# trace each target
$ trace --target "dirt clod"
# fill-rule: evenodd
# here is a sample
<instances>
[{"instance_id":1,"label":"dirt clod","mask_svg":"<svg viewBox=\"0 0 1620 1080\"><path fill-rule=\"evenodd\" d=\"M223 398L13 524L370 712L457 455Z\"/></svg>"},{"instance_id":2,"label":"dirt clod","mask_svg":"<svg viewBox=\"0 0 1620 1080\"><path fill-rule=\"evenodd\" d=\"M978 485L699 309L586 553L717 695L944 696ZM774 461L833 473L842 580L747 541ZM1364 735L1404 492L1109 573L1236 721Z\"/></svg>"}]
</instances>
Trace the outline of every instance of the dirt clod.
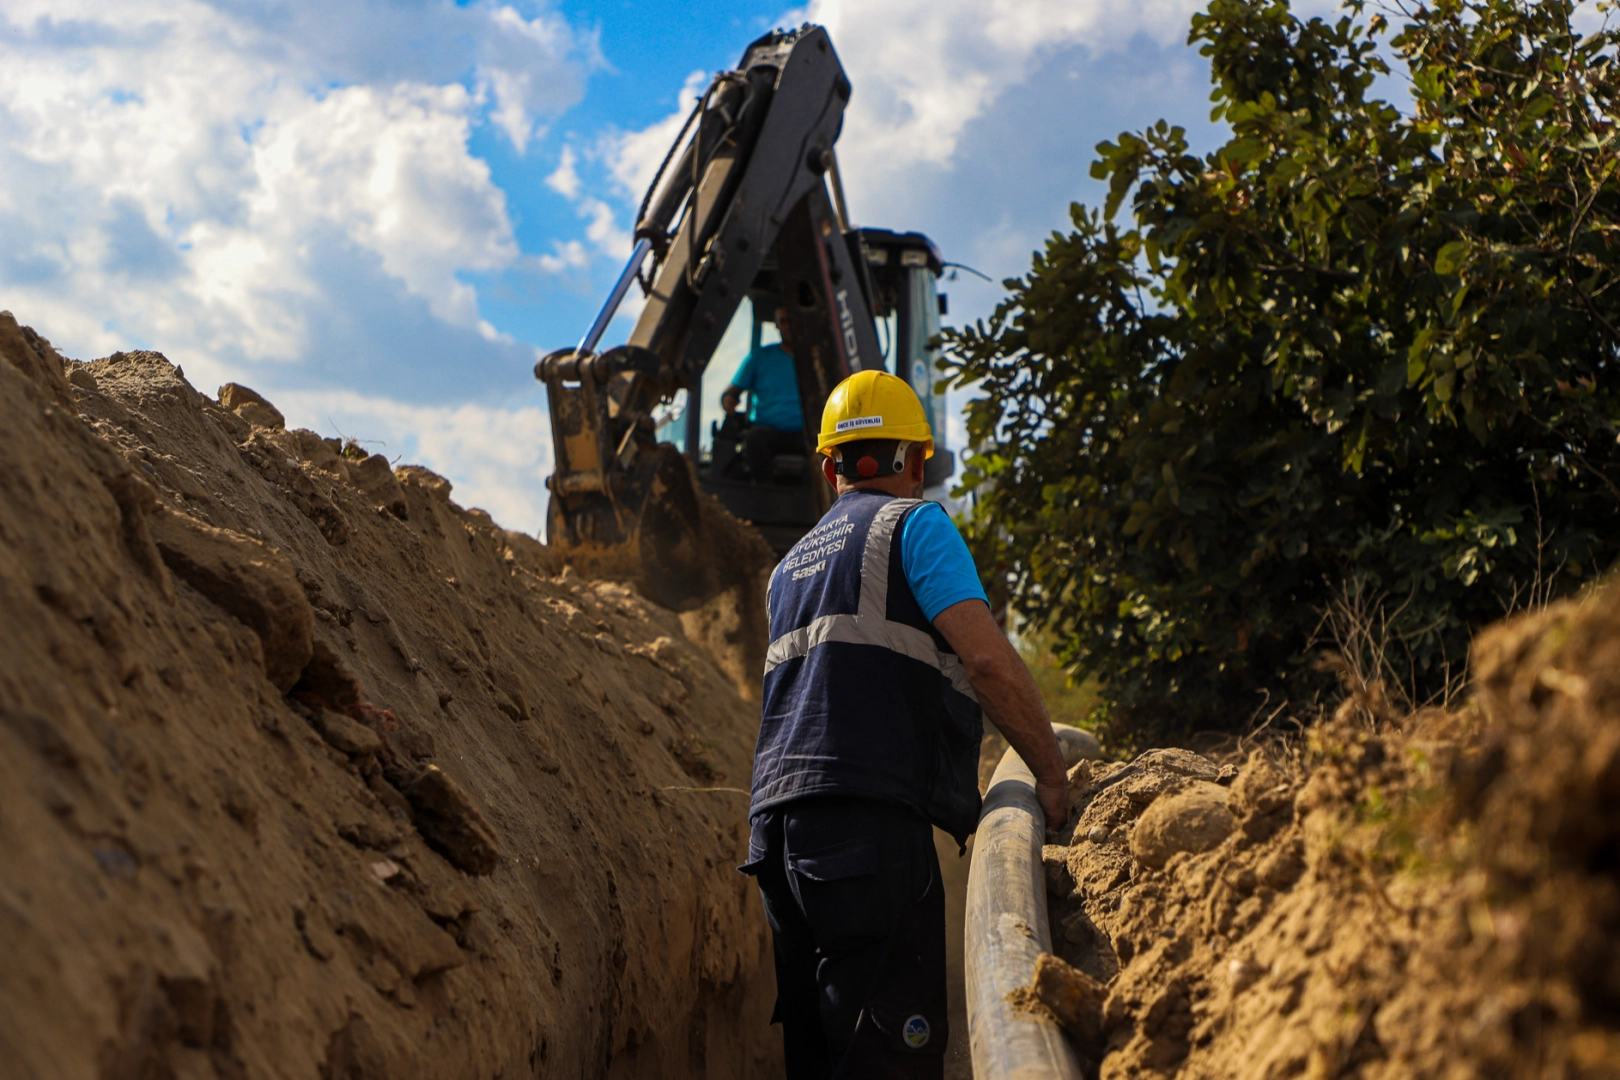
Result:
<instances>
[{"instance_id":1,"label":"dirt clod","mask_svg":"<svg viewBox=\"0 0 1620 1080\"><path fill-rule=\"evenodd\" d=\"M322 709L317 716L316 725L325 741L334 748L349 755L375 754L382 750L382 741L377 732L340 713Z\"/></svg>"},{"instance_id":2,"label":"dirt clod","mask_svg":"<svg viewBox=\"0 0 1620 1080\"><path fill-rule=\"evenodd\" d=\"M1186 789L1157 799L1143 814L1131 833L1130 847L1132 855L1145 865L1155 869L1162 868L1173 855L1183 852L1204 852L1220 844L1232 831L1236 823L1228 807L1229 792L1214 784L1198 781Z\"/></svg>"},{"instance_id":3,"label":"dirt clod","mask_svg":"<svg viewBox=\"0 0 1620 1080\"><path fill-rule=\"evenodd\" d=\"M290 562L260 542L231 530L212 527L182 512L167 509L151 517L151 530L164 562L175 575L254 632L259 639L264 670L271 683L284 692L292 688L314 655L313 614Z\"/></svg>"},{"instance_id":4,"label":"dirt clod","mask_svg":"<svg viewBox=\"0 0 1620 1080\"><path fill-rule=\"evenodd\" d=\"M1107 988L1091 976L1053 955L1043 953L1037 958L1033 984L1035 995L1052 1013L1070 1034L1083 1054L1094 1059L1100 1055L1104 1005L1107 995Z\"/></svg>"},{"instance_id":5,"label":"dirt clod","mask_svg":"<svg viewBox=\"0 0 1620 1080\"><path fill-rule=\"evenodd\" d=\"M498 842L486 819L461 787L437 766L429 765L401 778L398 787L413 810L417 827L430 846L459 868L471 874L491 874L499 864Z\"/></svg>"},{"instance_id":6,"label":"dirt clod","mask_svg":"<svg viewBox=\"0 0 1620 1080\"><path fill-rule=\"evenodd\" d=\"M408 517L407 505L403 489L386 457L379 454L374 454L357 463L351 462L347 463L348 472L355 485L368 500L402 520Z\"/></svg>"},{"instance_id":7,"label":"dirt clod","mask_svg":"<svg viewBox=\"0 0 1620 1080\"><path fill-rule=\"evenodd\" d=\"M1215 783L1222 775L1218 765L1208 759L1190 751L1178 748L1162 748L1147 751L1137 758L1136 763L1140 767L1179 774L1197 780Z\"/></svg>"},{"instance_id":8,"label":"dirt clod","mask_svg":"<svg viewBox=\"0 0 1620 1080\"><path fill-rule=\"evenodd\" d=\"M218 388L218 400L222 406L255 426L273 429L285 429L285 419L281 412L255 391L239 384L228 383Z\"/></svg>"},{"instance_id":9,"label":"dirt clod","mask_svg":"<svg viewBox=\"0 0 1620 1080\"><path fill-rule=\"evenodd\" d=\"M73 401L63 359L50 343L29 327L20 325L10 311L0 311L0 354L26 378L43 390L56 405L71 406Z\"/></svg>"}]
</instances>

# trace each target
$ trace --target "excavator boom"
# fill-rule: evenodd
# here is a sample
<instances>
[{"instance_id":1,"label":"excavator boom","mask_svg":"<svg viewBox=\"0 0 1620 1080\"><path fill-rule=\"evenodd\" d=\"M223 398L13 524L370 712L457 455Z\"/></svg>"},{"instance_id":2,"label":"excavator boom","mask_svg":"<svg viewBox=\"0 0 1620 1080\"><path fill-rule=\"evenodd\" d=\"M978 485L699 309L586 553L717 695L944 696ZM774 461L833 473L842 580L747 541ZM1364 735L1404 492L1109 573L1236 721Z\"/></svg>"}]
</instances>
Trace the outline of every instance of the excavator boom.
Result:
<instances>
[{"instance_id":1,"label":"excavator boom","mask_svg":"<svg viewBox=\"0 0 1620 1080\"><path fill-rule=\"evenodd\" d=\"M786 317L806 431L813 431L831 388L854 371L886 365L873 312L873 287L861 233L848 225L834 151L851 87L824 28L808 26L766 35L748 47L737 69L717 75L694 108L643 201L635 231L636 248L607 302L579 345L544 356L534 371L547 387L555 451L548 526L551 543L601 556L617 553L649 597L676 609L703 599L714 587L703 551L695 437L685 449L658 440L656 412L683 393L689 409L696 409L704 373L742 304L767 296ZM627 343L602 352L597 347L630 287L639 283L647 298ZM811 477L813 447L805 446L802 480L787 497L805 505L800 518L830 504L830 492Z\"/></svg>"}]
</instances>

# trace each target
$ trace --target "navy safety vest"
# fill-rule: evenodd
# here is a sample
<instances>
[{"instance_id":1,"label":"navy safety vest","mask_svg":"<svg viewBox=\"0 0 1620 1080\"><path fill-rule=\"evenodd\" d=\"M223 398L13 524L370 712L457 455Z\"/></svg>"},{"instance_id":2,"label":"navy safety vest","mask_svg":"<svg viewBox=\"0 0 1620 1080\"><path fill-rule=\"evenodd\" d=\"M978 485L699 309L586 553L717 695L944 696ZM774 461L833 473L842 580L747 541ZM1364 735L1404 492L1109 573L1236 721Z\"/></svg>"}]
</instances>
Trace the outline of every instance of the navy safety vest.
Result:
<instances>
[{"instance_id":1,"label":"navy safety vest","mask_svg":"<svg viewBox=\"0 0 1620 1080\"><path fill-rule=\"evenodd\" d=\"M961 662L925 616L904 576L899 538L906 518L924 503L871 491L852 491L841 496L816 527L794 546L773 572L769 586L770 642L765 667L761 726L754 763L751 816L793 799L830 794L878 799L914 809L962 842L976 827L980 807L977 774L983 715Z\"/></svg>"}]
</instances>

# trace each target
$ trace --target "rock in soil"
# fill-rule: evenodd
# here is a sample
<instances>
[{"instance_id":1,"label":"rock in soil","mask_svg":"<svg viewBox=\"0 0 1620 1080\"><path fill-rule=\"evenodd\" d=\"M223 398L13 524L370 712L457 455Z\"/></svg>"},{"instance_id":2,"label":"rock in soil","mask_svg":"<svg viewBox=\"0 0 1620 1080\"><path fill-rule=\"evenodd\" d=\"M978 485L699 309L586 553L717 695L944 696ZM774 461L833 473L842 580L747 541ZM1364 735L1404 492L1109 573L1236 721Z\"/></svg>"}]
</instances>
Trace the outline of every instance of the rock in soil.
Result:
<instances>
[{"instance_id":1,"label":"rock in soil","mask_svg":"<svg viewBox=\"0 0 1620 1080\"><path fill-rule=\"evenodd\" d=\"M221 405L255 426L277 429L285 428L285 419L281 412L255 391L239 384L227 383L219 388L218 399Z\"/></svg>"},{"instance_id":2,"label":"rock in soil","mask_svg":"<svg viewBox=\"0 0 1620 1080\"><path fill-rule=\"evenodd\" d=\"M165 507L151 517L150 530L164 562L173 573L221 609L254 631L259 639L264 670L270 682L283 692L292 689L314 654L314 620L310 605L289 561L260 542L232 530L216 528L171 507Z\"/></svg>"},{"instance_id":3,"label":"rock in soil","mask_svg":"<svg viewBox=\"0 0 1620 1080\"><path fill-rule=\"evenodd\" d=\"M407 505L403 489L387 458L379 454L374 454L357 463L348 463L348 470L356 487L374 504L380 506L402 520L408 516Z\"/></svg>"},{"instance_id":4,"label":"rock in soil","mask_svg":"<svg viewBox=\"0 0 1620 1080\"><path fill-rule=\"evenodd\" d=\"M376 731L340 713L321 709L315 721L316 727L329 745L345 754L354 755L376 754L382 750L383 743Z\"/></svg>"},{"instance_id":5,"label":"rock in soil","mask_svg":"<svg viewBox=\"0 0 1620 1080\"><path fill-rule=\"evenodd\" d=\"M1131 833L1130 847L1132 855L1143 864L1155 869L1162 868L1173 855L1184 852L1200 853L1215 847L1229 836L1237 824L1228 808L1229 791L1214 784L1196 781L1184 790L1158 798L1144 812Z\"/></svg>"},{"instance_id":6,"label":"rock in soil","mask_svg":"<svg viewBox=\"0 0 1620 1080\"><path fill-rule=\"evenodd\" d=\"M437 766L429 765L405 777L399 782L399 789L411 806L417 827L429 845L458 867L471 874L490 874L499 866L499 849L496 837L483 815L461 787Z\"/></svg>"}]
</instances>

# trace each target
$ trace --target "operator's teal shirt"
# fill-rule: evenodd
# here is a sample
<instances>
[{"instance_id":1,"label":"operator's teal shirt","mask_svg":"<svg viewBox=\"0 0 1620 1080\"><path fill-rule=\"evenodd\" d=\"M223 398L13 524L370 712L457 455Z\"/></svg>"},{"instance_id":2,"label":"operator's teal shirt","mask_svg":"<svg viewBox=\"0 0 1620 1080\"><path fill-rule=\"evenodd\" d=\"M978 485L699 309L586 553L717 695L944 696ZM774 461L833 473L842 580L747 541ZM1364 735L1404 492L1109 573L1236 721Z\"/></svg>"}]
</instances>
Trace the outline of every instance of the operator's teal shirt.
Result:
<instances>
[{"instance_id":1,"label":"operator's teal shirt","mask_svg":"<svg viewBox=\"0 0 1620 1080\"><path fill-rule=\"evenodd\" d=\"M732 379L731 384L750 393L749 421L782 431L799 432L804 426L793 357L777 343L754 349L743 362Z\"/></svg>"}]
</instances>

